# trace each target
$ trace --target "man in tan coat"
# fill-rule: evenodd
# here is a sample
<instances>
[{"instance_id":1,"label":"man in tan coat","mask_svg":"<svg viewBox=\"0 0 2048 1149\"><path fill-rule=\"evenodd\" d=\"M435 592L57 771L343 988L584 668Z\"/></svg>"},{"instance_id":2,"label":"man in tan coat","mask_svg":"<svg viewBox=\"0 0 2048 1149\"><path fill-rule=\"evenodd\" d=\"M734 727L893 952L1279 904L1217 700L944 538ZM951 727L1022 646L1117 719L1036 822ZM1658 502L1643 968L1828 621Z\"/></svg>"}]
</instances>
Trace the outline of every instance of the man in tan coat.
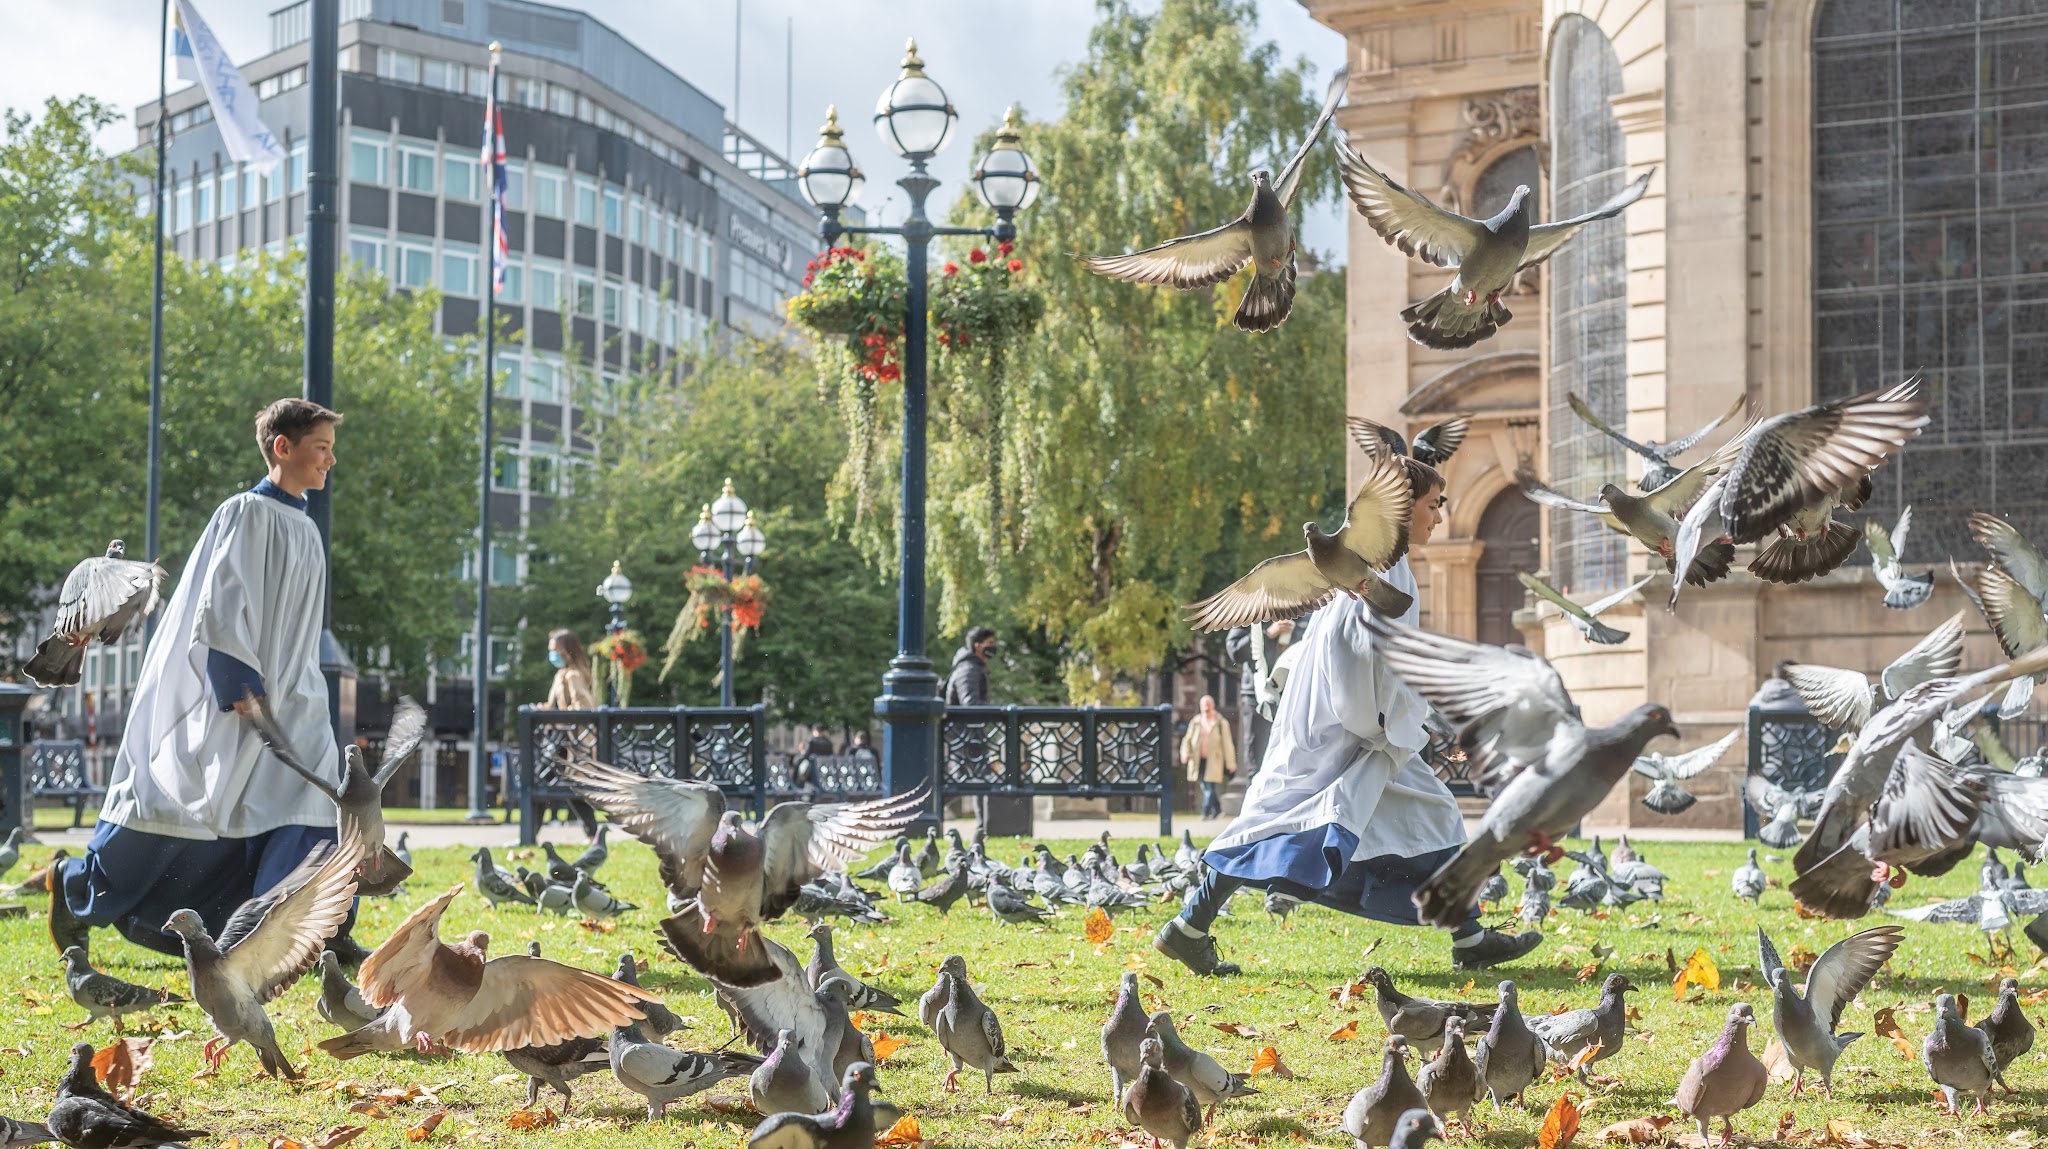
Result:
<instances>
[{"instance_id":1,"label":"man in tan coat","mask_svg":"<svg viewBox=\"0 0 2048 1149\"><path fill-rule=\"evenodd\" d=\"M1188 781L1201 783L1201 817L1214 819L1222 815L1221 786L1234 777L1237 771L1235 745L1228 721L1217 711L1214 696L1204 695L1200 701L1198 713L1188 724L1180 745L1180 756L1186 767Z\"/></svg>"}]
</instances>

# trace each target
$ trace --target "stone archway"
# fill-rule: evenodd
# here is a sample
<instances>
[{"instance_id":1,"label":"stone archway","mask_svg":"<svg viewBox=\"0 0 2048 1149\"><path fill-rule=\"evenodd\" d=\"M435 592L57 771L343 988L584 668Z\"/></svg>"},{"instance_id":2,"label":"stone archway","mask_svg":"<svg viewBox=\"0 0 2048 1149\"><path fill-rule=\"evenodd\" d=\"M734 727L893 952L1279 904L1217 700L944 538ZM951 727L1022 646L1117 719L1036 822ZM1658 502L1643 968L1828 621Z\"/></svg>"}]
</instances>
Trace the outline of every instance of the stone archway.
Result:
<instances>
[{"instance_id":1,"label":"stone archway","mask_svg":"<svg viewBox=\"0 0 2048 1149\"><path fill-rule=\"evenodd\" d=\"M1475 591L1478 641L1497 645L1520 644L1525 642L1512 617L1523 606L1526 592L1516 577L1517 569L1534 571L1540 564L1540 509L1517 488L1509 487L1499 492L1487 505L1480 518L1476 536L1483 546L1475 568Z\"/></svg>"}]
</instances>

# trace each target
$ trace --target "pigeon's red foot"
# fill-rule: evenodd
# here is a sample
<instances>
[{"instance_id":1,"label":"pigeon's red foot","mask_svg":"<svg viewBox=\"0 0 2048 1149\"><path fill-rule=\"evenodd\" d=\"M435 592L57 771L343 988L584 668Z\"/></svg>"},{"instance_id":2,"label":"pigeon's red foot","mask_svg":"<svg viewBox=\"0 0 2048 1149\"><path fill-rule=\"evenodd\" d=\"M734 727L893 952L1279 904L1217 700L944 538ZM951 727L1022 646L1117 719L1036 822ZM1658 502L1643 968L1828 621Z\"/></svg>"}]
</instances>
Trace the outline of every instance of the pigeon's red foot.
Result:
<instances>
[{"instance_id":1,"label":"pigeon's red foot","mask_svg":"<svg viewBox=\"0 0 2048 1149\"><path fill-rule=\"evenodd\" d=\"M1873 882L1879 884L1885 884L1889 879L1891 871L1889 864L1881 861L1873 863L1870 876Z\"/></svg>"},{"instance_id":2,"label":"pigeon's red foot","mask_svg":"<svg viewBox=\"0 0 2048 1149\"><path fill-rule=\"evenodd\" d=\"M423 1031L415 1034L413 1043L417 1051L423 1055L431 1055L434 1051L436 1044L433 1036Z\"/></svg>"},{"instance_id":3,"label":"pigeon's red foot","mask_svg":"<svg viewBox=\"0 0 2048 1149\"><path fill-rule=\"evenodd\" d=\"M1792 1083L1791 1093L1791 1097L1796 1099L1800 1094L1803 1083L1803 1070L1797 1070Z\"/></svg>"},{"instance_id":4,"label":"pigeon's red foot","mask_svg":"<svg viewBox=\"0 0 2048 1149\"><path fill-rule=\"evenodd\" d=\"M1974 1115L1979 1116L1986 1116L1987 1112L1985 1094L1979 1094L1976 1098L1976 1102L1974 1110Z\"/></svg>"},{"instance_id":5,"label":"pigeon's red foot","mask_svg":"<svg viewBox=\"0 0 2048 1149\"><path fill-rule=\"evenodd\" d=\"M943 1075L941 1086L943 1091L956 1093L959 1089L958 1080L960 1069L955 1069Z\"/></svg>"},{"instance_id":6,"label":"pigeon's red foot","mask_svg":"<svg viewBox=\"0 0 2048 1149\"><path fill-rule=\"evenodd\" d=\"M1475 304L1477 300L1477 294L1475 290L1468 289L1464 296L1463 302L1467 306L1471 306Z\"/></svg>"},{"instance_id":7,"label":"pigeon's red foot","mask_svg":"<svg viewBox=\"0 0 2048 1149\"><path fill-rule=\"evenodd\" d=\"M714 922L712 916L708 911L703 911L703 924L701 932L707 934L714 931Z\"/></svg>"},{"instance_id":8,"label":"pigeon's red foot","mask_svg":"<svg viewBox=\"0 0 2048 1149\"><path fill-rule=\"evenodd\" d=\"M75 1031L82 1030L90 1026L92 1019L89 1017L78 1023L66 1023L62 1026L67 1030Z\"/></svg>"},{"instance_id":9,"label":"pigeon's red foot","mask_svg":"<svg viewBox=\"0 0 2048 1149\"><path fill-rule=\"evenodd\" d=\"M1906 883L1908 875L1904 869L1894 869L1890 876L1888 884L1894 889L1901 889Z\"/></svg>"}]
</instances>

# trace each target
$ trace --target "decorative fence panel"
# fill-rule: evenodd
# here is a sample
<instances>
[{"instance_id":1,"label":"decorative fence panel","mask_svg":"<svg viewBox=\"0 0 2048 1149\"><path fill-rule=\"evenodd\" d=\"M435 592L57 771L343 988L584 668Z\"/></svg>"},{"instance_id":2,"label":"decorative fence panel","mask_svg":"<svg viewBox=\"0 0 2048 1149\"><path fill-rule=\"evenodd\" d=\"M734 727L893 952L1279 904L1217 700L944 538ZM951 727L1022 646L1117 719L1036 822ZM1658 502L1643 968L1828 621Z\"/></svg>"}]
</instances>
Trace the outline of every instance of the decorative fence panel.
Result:
<instances>
[{"instance_id":1,"label":"decorative fence panel","mask_svg":"<svg viewBox=\"0 0 2048 1149\"><path fill-rule=\"evenodd\" d=\"M941 720L941 801L957 796L1145 797L1158 799L1161 835L1171 834L1174 785L1174 718L1171 706L1126 708L989 706L949 708Z\"/></svg>"}]
</instances>

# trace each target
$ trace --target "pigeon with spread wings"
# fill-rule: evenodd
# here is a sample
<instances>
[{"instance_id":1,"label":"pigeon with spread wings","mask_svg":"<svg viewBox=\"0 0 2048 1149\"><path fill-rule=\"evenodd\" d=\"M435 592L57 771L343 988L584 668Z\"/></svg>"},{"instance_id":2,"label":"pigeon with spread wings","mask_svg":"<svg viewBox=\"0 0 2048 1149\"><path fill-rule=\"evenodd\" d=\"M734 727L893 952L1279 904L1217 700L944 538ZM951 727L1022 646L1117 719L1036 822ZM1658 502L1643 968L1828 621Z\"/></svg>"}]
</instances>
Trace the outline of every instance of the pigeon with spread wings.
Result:
<instances>
[{"instance_id":1,"label":"pigeon with spread wings","mask_svg":"<svg viewBox=\"0 0 2048 1149\"><path fill-rule=\"evenodd\" d=\"M1172 239L1152 247L1120 255L1083 257L1083 264L1096 273L1122 281L1194 289L1211 287L1250 265L1254 276L1233 318L1242 331L1265 332L1279 325L1289 314L1296 290L1295 244L1290 213L1298 195L1307 158L1329 124L1346 88L1347 74L1341 69L1330 83L1324 104L1308 135L1275 181L1265 169L1253 173L1253 200L1239 218L1208 231Z\"/></svg>"},{"instance_id":2,"label":"pigeon with spread wings","mask_svg":"<svg viewBox=\"0 0 2048 1149\"><path fill-rule=\"evenodd\" d=\"M695 897L701 888L706 857L725 807L724 793L713 783L640 774L585 759L571 759L558 772L589 804L604 811L627 832L650 846L657 857L661 879L675 898L685 900Z\"/></svg>"},{"instance_id":3,"label":"pigeon with spread wings","mask_svg":"<svg viewBox=\"0 0 2048 1149\"><path fill-rule=\"evenodd\" d=\"M1712 743L1673 755L1652 751L1638 756L1633 763L1634 771L1652 781L1652 787L1641 800L1644 806L1660 814L1676 815L1692 807L1698 800L1678 783L1697 776L1718 761L1741 735L1743 731L1738 727Z\"/></svg>"},{"instance_id":4,"label":"pigeon with spread wings","mask_svg":"<svg viewBox=\"0 0 2048 1149\"><path fill-rule=\"evenodd\" d=\"M1788 662L1780 664L1776 673L1794 688L1803 704L1822 724L1833 729L1852 732L1861 729L1875 711L1922 682L1954 676L1960 668L1963 651L1963 614L1959 612L1930 631L1926 636L1884 668L1875 685L1864 672L1809 663Z\"/></svg>"},{"instance_id":5,"label":"pigeon with spread wings","mask_svg":"<svg viewBox=\"0 0 2048 1149\"><path fill-rule=\"evenodd\" d=\"M56 616L50 636L40 644L35 655L23 666L23 674L42 687L74 685L80 681L86 647L95 638L108 645L119 640L130 624L152 612L159 602L159 587L168 574L154 563L125 559L125 544L119 539L111 541L104 556L86 558L72 569L61 588Z\"/></svg>"},{"instance_id":6,"label":"pigeon with spread wings","mask_svg":"<svg viewBox=\"0 0 2048 1149\"><path fill-rule=\"evenodd\" d=\"M1226 589L1188 607L1190 625L1199 633L1299 617L1319 608L1340 594L1362 595L1377 614L1400 618L1412 604L1412 597L1378 577L1406 554L1412 498L1407 470L1396 457L1377 456L1348 508L1344 524L1334 534L1325 534L1314 521L1303 525L1307 546L1304 550L1264 560Z\"/></svg>"},{"instance_id":7,"label":"pigeon with spread wings","mask_svg":"<svg viewBox=\"0 0 2048 1149\"><path fill-rule=\"evenodd\" d=\"M1400 433L1375 421L1357 416L1347 417L1346 425L1355 443L1370 457L1385 451L1398 455L1405 455L1432 467L1440 468L1457 452L1470 430L1470 417L1460 415L1432 425L1416 435L1412 443L1404 441Z\"/></svg>"},{"instance_id":8,"label":"pigeon with spread wings","mask_svg":"<svg viewBox=\"0 0 2048 1149\"><path fill-rule=\"evenodd\" d=\"M601 974L522 954L484 959L488 936L474 931L461 943L447 946L437 934L441 918L462 888L460 883L413 912L361 966L360 993L372 1007L403 1006L409 1032L402 1035L425 1053L435 1040L463 1052L494 1052L555 1044L577 1037L595 1037L643 1019L643 1004L659 1000L643 989Z\"/></svg>"},{"instance_id":9,"label":"pigeon with spread wings","mask_svg":"<svg viewBox=\"0 0 2048 1149\"><path fill-rule=\"evenodd\" d=\"M2048 560L2009 523L1995 515L1978 511L1968 519L1971 531L1993 560L1980 574L1975 586L1965 585L2009 658L2019 657L2048 643L2048 587ZM2029 705L2037 678L2027 676L2013 681L1999 710L2002 718L2017 717Z\"/></svg>"},{"instance_id":10,"label":"pigeon with spread wings","mask_svg":"<svg viewBox=\"0 0 2048 1149\"><path fill-rule=\"evenodd\" d=\"M1747 402L1746 392L1738 396L1729 409L1689 435L1664 443L1653 440L1639 442L1615 430L1599 417L1578 394L1567 392L1567 400L1572 410L1588 425L1611 438L1628 450L1645 460L1644 472L1637 485L1644 492L1654 492L1682 473L1671 461L1696 446L1721 425L1740 414Z\"/></svg>"},{"instance_id":11,"label":"pigeon with spread wings","mask_svg":"<svg viewBox=\"0 0 2048 1149\"><path fill-rule=\"evenodd\" d=\"M427 714L411 697L400 697L391 719L379 768L373 774L367 767L361 749L352 743L343 748L343 782L338 789L305 764L277 723L267 697L250 693L246 718L273 755L336 804L339 839L362 843L357 894L368 898L389 895L412 874L411 869L386 845L382 801L384 788L408 758L420 747L427 734Z\"/></svg>"},{"instance_id":12,"label":"pigeon with spread wings","mask_svg":"<svg viewBox=\"0 0 2048 1149\"><path fill-rule=\"evenodd\" d=\"M1680 518L1708 488L1719 467L1718 456L1688 469L1653 492L1638 496L1627 493L1612 483L1603 485L1597 502L1581 502L1544 485L1525 465L1517 471L1516 480L1521 490L1533 501L1549 507L1592 514L1611 529L1631 536L1665 561L1666 571L1677 572L1675 550ZM1703 586L1727 577L1736 555L1732 544L1716 541L1700 549L1685 568L1685 582Z\"/></svg>"},{"instance_id":13,"label":"pigeon with spread wings","mask_svg":"<svg viewBox=\"0 0 2048 1149\"><path fill-rule=\"evenodd\" d=\"M695 970L728 986L748 987L776 978L776 970L763 947L758 926L781 915L798 899L801 886L843 865L912 824L929 801L928 791L921 788L910 793L859 803L780 803L758 825L758 835L742 825L738 811L725 811L707 846L702 886L696 897L660 925L680 957Z\"/></svg>"},{"instance_id":14,"label":"pigeon with spread wings","mask_svg":"<svg viewBox=\"0 0 2048 1149\"><path fill-rule=\"evenodd\" d=\"M1677 559L1687 561L1703 546L1723 541L1738 545L1760 541L1774 533L1779 536L1747 568L1760 579L1789 585L1835 570L1853 552L1862 533L1834 519L1836 509L1858 510L1872 493L1871 474L1929 423L1928 401L1916 377L1898 385L1762 420L1720 452L1736 449L1729 464L1683 516L1676 541ZM1675 582L1671 601L1674 606L1681 588Z\"/></svg>"},{"instance_id":15,"label":"pigeon with spread wings","mask_svg":"<svg viewBox=\"0 0 2048 1149\"><path fill-rule=\"evenodd\" d=\"M1524 852L1562 856L1555 843L1583 819L1628 772L1651 738L1679 733L1667 708L1656 704L1641 705L1612 725L1588 729L1576 715L1559 674L1541 657L1521 647L1496 647L1409 628L1377 617L1367 620L1376 653L1392 671L1456 724L1460 746L1484 761L1492 799L1469 843L1413 895L1422 923L1451 928L1465 921L1484 883L1507 859Z\"/></svg>"},{"instance_id":16,"label":"pigeon with spread wings","mask_svg":"<svg viewBox=\"0 0 2048 1149\"><path fill-rule=\"evenodd\" d=\"M1934 575L1931 571L1914 574L1906 573L1901 562L1911 524L1912 507L1908 504L1900 513L1893 528L1888 530L1875 519L1866 520L1863 526L1864 542L1872 558L1873 571L1885 593L1882 604L1891 609L1905 610L1920 606L1931 595Z\"/></svg>"},{"instance_id":17,"label":"pigeon with spread wings","mask_svg":"<svg viewBox=\"0 0 2048 1149\"><path fill-rule=\"evenodd\" d=\"M1529 571L1516 570L1516 576L1523 586L1533 593L1557 606L1587 641L1604 645L1618 644L1628 638L1628 632L1617 630L1598 621L1598 615L1626 600L1640 590L1655 577L1654 572L1611 594L1584 605L1578 604Z\"/></svg>"},{"instance_id":18,"label":"pigeon with spread wings","mask_svg":"<svg viewBox=\"0 0 2048 1149\"><path fill-rule=\"evenodd\" d=\"M1453 350L1471 346L1491 336L1513 316L1499 299L1522 269L1543 262L1588 224L1616 216L1643 196L1654 173L1646 173L1590 212L1562 221L1532 225L1529 186L1519 186L1497 215L1482 221L1448 211L1386 176L1339 138L1336 142L1340 172L1354 206L1376 233L1403 252L1440 267L1457 268L1457 275L1444 289L1401 312L1412 340L1438 350Z\"/></svg>"},{"instance_id":19,"label":"pigeon with spread wings","mask_svg":"<svg viewBox=\"0 0 2048 1149\"><path fill-rule=\"evenodd\" d=\"M1792 1095L1798 1097L1806 1070L1813 1069L1821 1075L1823 1092L1832 1100L1832 1072L1841 1053L1860 1033L1836 1034L1844 1010L1870 982L1902 943L1904 933L1898 926L1878 926L1832 943L1807 970L1803 985L1794 987L1795 971L1785 966L1763 928L1757 930L1763 980L1772 992L1774 1027L1794 1072Z\"/></svg>"}]
</instances>

